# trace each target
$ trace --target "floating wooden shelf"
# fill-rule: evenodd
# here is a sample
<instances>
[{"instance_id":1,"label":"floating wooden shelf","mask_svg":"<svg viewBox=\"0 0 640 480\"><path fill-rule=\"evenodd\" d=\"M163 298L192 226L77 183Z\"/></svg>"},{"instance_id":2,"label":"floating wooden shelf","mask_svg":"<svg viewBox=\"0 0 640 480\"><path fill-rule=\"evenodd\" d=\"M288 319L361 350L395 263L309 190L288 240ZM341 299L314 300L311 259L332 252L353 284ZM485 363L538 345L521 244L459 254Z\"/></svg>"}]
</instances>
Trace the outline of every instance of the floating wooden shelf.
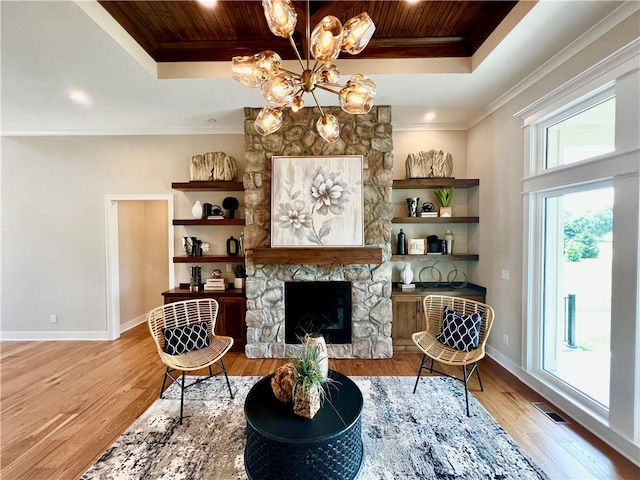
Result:
<instances>
[{"instance_id":1,"label":"floating wooden shelf","mask_svg":"<svg viewBox=\"0 0 640 480\"><path fill-rule=\"evenodd\" d=\"M451 255L433 254L429 254L425 255L391 255L391 261L427 261L431 260L438 261L475 261L479 260L479 254L455 254Z\"/></svg>"},{"instance_id":2,"label":"floating wooden shelf","mask_svg":"<svg viewBox=\"0 0 640 480\"><path fill-rule=\"evenodd\" d=\"M457 188L467 188L479 186L479 179L466 179L444 178L428 178L426 179L411 179L393 180L392 188L397 189L407 189L430 188L437 188L441 187L446 188L452 187Z\"/></svg>"},{"instance_id":3,"label":"floating wooden shelf","mask_svg":"<svg viewBox=\"0 0 640 480\"><path fill-rule=\"evenodd\" d=\"M225 256L183 256L173 257L173 263L238 263L244 263L244 257L238 256Z\"/></svg>"},{"instance_id":4,"label":"floating wooden shelf","mask_svg":"<svg viewBox=\"0 0 640 480\"><path fill-rule=\"evenodd\" d=\"M253 263L257 265L268 265L272 264L283 265L326 265L341 264L345 265L350 264L378 264L382 263L382 249L379 247L337 247L279 248L263 247L251 249L252 259Z\"/></svg>"},{"instance_id":5,"label":"floating wooden shelf","mask_svg":"<svg viewBox=\"0 0 640 480\"><path fill-rule=\"evenodd\" d=\"M189 182L176 182L172 183L172 188L177 190L190 191L208 191L212 190L227 191L243 191L244 189L243 182L225 181L191 181Z\"/></svg>"},{"instance_id":6,"label":"floating wooden shelf","mask_svg":"<svg viewBox=\"0 0 640 480\"><path fill-rule=\"evenodd\" d=\"M206 226L239 225L245 225L245 219L215 219L217 220L209 219L173 219L173 225L176 226L180 225L185 226Z\"/></svg>"},{"instance_id":7,"label":"floating wooden shelf","mask_svg":"<svg viewBox=\"0 0 640 480\"><path fill-rule=\"evenodd\" d=\"M392 223L396 224L407 223L405 224L418 223L432 223L436 224L457 223L479 223L479 217L457 217L395 217L392 219Z\"/></svg>"}]
</instances>

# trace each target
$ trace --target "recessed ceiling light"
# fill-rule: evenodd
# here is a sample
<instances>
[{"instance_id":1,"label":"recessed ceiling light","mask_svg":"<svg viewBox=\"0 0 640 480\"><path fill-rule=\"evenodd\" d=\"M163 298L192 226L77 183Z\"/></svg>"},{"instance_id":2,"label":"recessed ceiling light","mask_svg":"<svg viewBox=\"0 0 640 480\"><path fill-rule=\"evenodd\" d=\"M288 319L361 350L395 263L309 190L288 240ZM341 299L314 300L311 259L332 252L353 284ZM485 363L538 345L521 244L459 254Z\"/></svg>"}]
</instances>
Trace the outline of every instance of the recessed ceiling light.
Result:
<instances>
[{"instance_id":1,"label":"recessed ceiling light","mask_svg":"<svg viewBox=\"0 0 640 480\"><path fill-rule=\"evenodd\" d=\"M76 102L79 103L84 104L88 104L90 103L90 99L86 93L79 91L74 91L70 93L70 98Z\"/></svg>"},{"instance_id":2,"label":"recessed ceiling light","mask_svg":"<svg viewBox=\"0 0 640 480\"><path fill-rule=\"evenodd\" d=\"M426 121L430 121L434 120L436 115L435 114L434 112L427 112L429 113L425 114L424 118Z\"/></svg>"},{"instance_id":3,"label":"recessed ceiling light","mask_svg":"<svg viewBox=\"0 0 640 480\"><path fill-rule=\"evenodd\" d=\"M209 118L208 120L207 118L207 122L212 123L210 124L215 124L217 123L217 119L213 118Z\"/></svg>"},{"instance_id":4,"label":"recessed ceiling light","mask_svg":"<svg viewBox=\"0 0 640 480\"><path fill-rule=\"evenodd\" d=\"M198 0L198 3L208 8L211 8L215 6L217 2L217 0Z\"/></svg>"}]
</instances>

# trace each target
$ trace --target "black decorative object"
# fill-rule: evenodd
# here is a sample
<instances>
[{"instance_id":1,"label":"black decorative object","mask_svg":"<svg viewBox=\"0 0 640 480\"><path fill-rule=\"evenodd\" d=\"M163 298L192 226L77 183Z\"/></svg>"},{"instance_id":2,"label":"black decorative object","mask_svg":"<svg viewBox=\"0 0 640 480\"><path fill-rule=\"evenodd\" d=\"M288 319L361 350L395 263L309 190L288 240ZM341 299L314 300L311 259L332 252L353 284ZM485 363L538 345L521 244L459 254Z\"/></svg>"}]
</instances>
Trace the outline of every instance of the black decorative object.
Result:
<instances>
[{"instance_id":1,"label":"black decorative object","mask_svg":"<svg viewBox=\"0 0 640 480\"><path fill-rule=\"evenodd\" d=\"M201 266L190 266L190 291L199 291L201 284Z\"/></svg>"},{"instance_id":2,"label":"black decorative object","mask_svg":"<svg viewBox=\"0 0 640 480\"><path fill-rule=\"evenodd\" d=\"M422 212L425 213L433 212L435 209L434 204L430 202L424 202L422 206Z\"/></svg>"},{"instance_id":3,"label":"black decorative object","mask_svg":"<svg viewBox=\"0 0 640 480\"><path fill-rule=\"evenodd\" d=\"M232 235L231 237L227 239L226 245L226 249L227 255L232 256L238 256L239 254L240 245L238 239L235 239Z\"/></svg>"},{"instance_id":4,"label":"black decorative object","mask_svg":"<svg viewBox=\"0 0 640 480\"><path fill-rule=\"evenodd\" d=\"M397 241L397 254L400 255L405 255L407 254L406 249L407 240L406 239L406 235L401 228L399 234L398 232Z\"/></svg>"},{"instance_id":5,"label":"black decorative object","mask_svg":"<svg viewBox=\"0 0 640 480\"><path fill-rule=\"evenodd\" d=\"M226 210L227 218L231 219L235 218L235 210L237 210L239 206L238 200L234 197L226 197L223 201L222 207Z\"/></svg>"},{"instance_id":6,"label":"black decorative object","mask_svg":"<svg viewBox=\"0 0 640 480\"><path fill-rule=\"evenodd\" d=\"M440 241L439 240L438 236L434 235L431 235L426 237L427 243L427 253L441 253Z\"/></svg>"}]
</instances>

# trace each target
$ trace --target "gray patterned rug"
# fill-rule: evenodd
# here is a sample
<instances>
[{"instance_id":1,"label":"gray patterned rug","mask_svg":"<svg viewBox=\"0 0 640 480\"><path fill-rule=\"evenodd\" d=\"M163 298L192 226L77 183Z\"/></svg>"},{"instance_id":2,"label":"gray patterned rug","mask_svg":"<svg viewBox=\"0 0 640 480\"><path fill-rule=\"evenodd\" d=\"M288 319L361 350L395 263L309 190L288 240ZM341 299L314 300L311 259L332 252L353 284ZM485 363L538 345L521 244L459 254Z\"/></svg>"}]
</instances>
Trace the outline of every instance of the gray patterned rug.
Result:
<instances>
[{"instance_id":1,"label":"gray patterned rug","mask_svg":"<svg viewBox=\"0 0 640 480\"><path fill-rule=\"evenodd\" d=\"M364 398L362 424L365 458L360 480L451 479L547 479L546 474L534 463L476 400L470 395L471 418L465 416L464 390L458 381L444 377L427 377L421 381L416 394L412 394L414 377L351 377L361 390ZM217 480L246 479L243 462L245 439L244 399L250 388L261 377L230 377L235 396L231 401L224 378L216 377L185 391L185 416L183 425L179 425L179 388L173 384L166 392L165 399L157 400L101 457L84 475L81 479L207 479Z\"/></svg>"}]
</instances>

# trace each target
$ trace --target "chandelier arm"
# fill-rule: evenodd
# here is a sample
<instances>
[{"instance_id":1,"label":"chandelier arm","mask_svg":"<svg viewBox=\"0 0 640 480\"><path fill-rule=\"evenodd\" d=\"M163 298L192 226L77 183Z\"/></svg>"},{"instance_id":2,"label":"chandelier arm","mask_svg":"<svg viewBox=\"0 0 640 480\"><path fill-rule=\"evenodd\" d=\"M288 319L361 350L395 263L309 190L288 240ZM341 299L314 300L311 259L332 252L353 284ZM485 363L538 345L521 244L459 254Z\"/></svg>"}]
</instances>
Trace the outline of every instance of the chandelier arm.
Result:
<instances>
[{"instance_id":1,"label":"chandelier arm","mask_svg":"<svg viewBox=\"0 0 640 480\"><path fill-rule=\"evenodd\" d=\"M282 71L290 75L294 78L298 80L300 80L300 74L288 70L281 67L280 66L280 71Z\"/></svg>"},{"instance_id":2,"label":"chandelier arm","mask_svg":"<svg viewBox=\"0 0 640 480\"><path fill-rule=\"evenodd\" d=\"M306 54L307 71L309 68L310 63L311 47L311 41L310 34L311 36L310 25L310 1L308 0L306 2L306 39L307 43Z\"/></svg>"},{"instance_id":3,"label":"chandelier arm","mask_svg":"<svg viewBox=\"0 0 640 480\"><path fill-rule=\"evenodd\" d=\"M314 92L312 91L310 92L314 99L316 104L319 109L322 116L324 116L324 114L323 110L318 101L316 97Z\"/></svg>"},{"instance_id":4,"label":"chandelier arm","mask_svg":"<svg viewBox=\"0 0 640 480\"><path fill-rule=\"evenodd\" d=\"M293 46L294 51L302 69L304 70L304 64L302 59L296 46L292 36L289 37L289 38L292 48Z\"/></svg>"},{"instance_id":5,"label":"chandelier arm","mask_svg":"<svg viewBox=\"0 0 640 480\"><path fill-rule=\"evenodd\" d=\"M331 86L340 86L336 84L328 84L320 83L316 83L316 88L320 88L321 89L332 93L338 95L340 90L334 90L328 87Z\"/></svg>"}]
</instances>

